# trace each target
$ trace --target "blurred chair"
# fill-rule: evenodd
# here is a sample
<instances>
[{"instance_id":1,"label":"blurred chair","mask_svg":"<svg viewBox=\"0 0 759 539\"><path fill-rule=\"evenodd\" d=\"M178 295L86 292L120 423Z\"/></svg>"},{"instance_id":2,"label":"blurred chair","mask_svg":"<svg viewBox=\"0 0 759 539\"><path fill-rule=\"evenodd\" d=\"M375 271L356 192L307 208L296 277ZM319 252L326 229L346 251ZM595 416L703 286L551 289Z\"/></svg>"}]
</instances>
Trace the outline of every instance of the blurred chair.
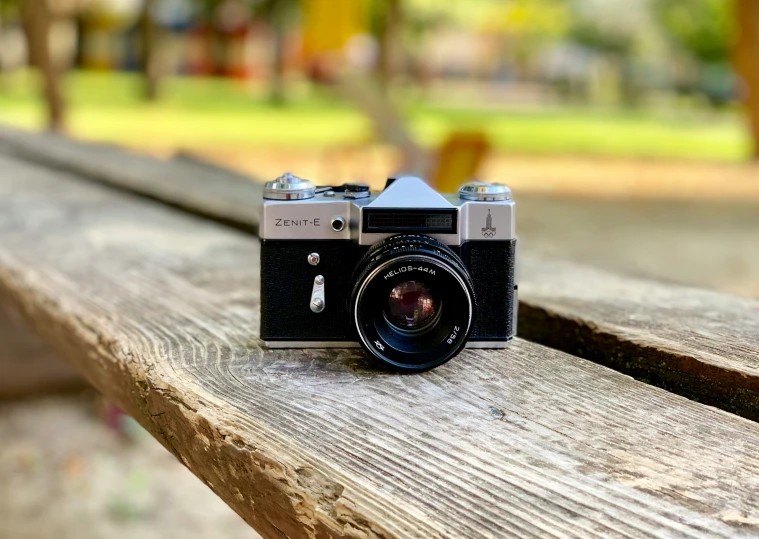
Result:
<instances>
[{"instance_id":1,"label":"blurred chair","mask_svg":"<svg viewBox=\"0 0 759 539\"><path fill-rule=\"evenodd\" d=\"M434 167L429 177L431 185L441 192L456 192L463 183L475 176L490 149L490 144L484 132L461 131L451 133L440 149Z\"/></svg>"}]
</instances>

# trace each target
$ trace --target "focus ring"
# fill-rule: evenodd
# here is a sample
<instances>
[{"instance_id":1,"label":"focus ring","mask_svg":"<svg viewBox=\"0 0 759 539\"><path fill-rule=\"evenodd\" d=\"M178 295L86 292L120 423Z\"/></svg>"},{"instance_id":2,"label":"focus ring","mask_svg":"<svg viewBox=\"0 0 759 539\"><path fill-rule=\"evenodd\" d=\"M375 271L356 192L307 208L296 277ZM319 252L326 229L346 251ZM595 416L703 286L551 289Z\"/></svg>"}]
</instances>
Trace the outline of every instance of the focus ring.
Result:
<instances>
[{"instance_id":1,"label":"focus ring","mask_svg":"<svg viewBox=\"0 0 759 539\"><path fill-rule=\"evenodd\" d=\"M354 296L363 280L375 267L387 260L399 255L412 252L430 255L450 264L460 271L470 288L473 288L471 278L468 271L457 255L447 246L428 236L412 234L391 236L372 246L360 260L351 279L351 299L348 311L351 316Z\"/></svg>"}]
</instances>

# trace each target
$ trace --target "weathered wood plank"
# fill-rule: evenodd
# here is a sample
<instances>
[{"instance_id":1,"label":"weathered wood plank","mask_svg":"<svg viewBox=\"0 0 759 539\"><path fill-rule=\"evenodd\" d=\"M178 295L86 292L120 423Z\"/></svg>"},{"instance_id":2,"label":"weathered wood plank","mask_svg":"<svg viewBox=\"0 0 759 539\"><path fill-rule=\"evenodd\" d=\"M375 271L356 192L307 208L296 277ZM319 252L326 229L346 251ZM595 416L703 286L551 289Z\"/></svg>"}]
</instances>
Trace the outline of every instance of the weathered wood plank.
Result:
<instances>
[{"instance_id":1,"label":"weathered wood plank","mask_svg":"<svg viewBox=\"0 0 759 539\"><path fill-rule=\"evenodd\" d=\"M759 419L759 380L756 363L759 352L759 311L755 301L641 280L621 278L577 265L560 264L531 257L530 252L544 250L555 252L556 246L532 246L527 241L520 252L520 332L524 337L601 363L676 392L753 419ZM29 159L88 176L134 192L145 193L175 205L184 192L199 186L198 197L180 200L195 213L220 221L233 220L236 227L247 231L256 230L258 217L252 202L261 196L261 186L240 176L231 176L222 182L227 187L216 189L216 182L203 182L204 174L213 179L219 170L185 160L182 165L193 171L187 175L167 173L176 165L126 154L114 147L95 152L90 145L51 135L41 139L35 135L0 127L0 148L19 150ZM592 227L586 224L570 234L562 233L557 242L582 243ZM618 243L624 248L634 239L629 222L627 230ZM531 200L532 215L541 214L540 206ZM160 184L165 177L167 184L160 192L151 186ZM570 219L578 213L565 210L562 219ZM695 210L690 209L687 218L695 223ZM698 249L698 242L690 242L691 251ZM558 207L554 204L545 210L555 213ZM682 243L682 231L672 238ZM740 245L751 243L746 236ZM185 177L195 179L185 184Z\"/></svg>"},{"instance_id":2,"label":"weathered wood plank","mask_svg":"<svg viewBox=\"0 0 759 539\"><path fill-rule=\"evenodd\" d=\"M72 391L84 388L86 384L80 375L66 363L55 355L46 344L29 330L16 314L0 307L0 400L15 399L45 394Z\"/></svg>"},{"instance_id":3,"label":"weathered wood plank","mask_svg":"<svg viewBox=\"0 0 759 539\"><path fill-rule=\"evenodd\" d=\"M624 277L574 264L527 258L522 267L523 275L530 275L520 286L520 294L526 299L520 307L519 330L523 337L597 362L680 394L755 420L759 419L759 300L741 298L714 292Z\"/></svg>"},{"instance_id":4,"label":"weathered wood plank","mask_svg":"<svg viewBox=\"0 0 759 539\"><path fill-rule=\"evenodd\" d=\"M260 186L245 177L212 165L203 166L186 157L167 160L162 160L129 152L108 144L85 143L51 133L33 133L0 125L0 151L43 164L59 171L68 172L177 207L189 212L208 217L231 226L256 233L258 220L251 208L256 208L260 202L262 190Z\"/></svg>"},{"instance_id":5,"label":"weathered wood plank","mask_svg":"<svg viewBox=\"0 0 759 539\"><path fill-rule=\"evenodd\" d=\"M593 363L519 339L507 351L469 351L435 371L419 375L394 375L375 370L359 350L267 351L256 338L258 301L257 281L258 243L244 234L0 156L0 301L12 304L100 390L131 413L168 448L266 537L423 537L586 536L727 537L759 535L759 425L644 384Z\"/></svg>"}]
</instances>

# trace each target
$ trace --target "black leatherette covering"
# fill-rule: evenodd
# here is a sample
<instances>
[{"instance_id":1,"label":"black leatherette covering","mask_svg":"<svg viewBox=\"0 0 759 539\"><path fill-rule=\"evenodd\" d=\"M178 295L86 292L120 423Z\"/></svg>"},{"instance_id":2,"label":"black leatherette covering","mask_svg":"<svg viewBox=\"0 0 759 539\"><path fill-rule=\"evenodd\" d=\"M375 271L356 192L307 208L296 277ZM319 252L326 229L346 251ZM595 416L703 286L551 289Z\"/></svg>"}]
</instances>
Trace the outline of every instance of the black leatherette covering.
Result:
<instances>
[{"instance_id":1,"label":"black leatherette covering","mask_svg":"<svg viewBox=\"0 0 759 539\"><path fill-rule=\"evenodd\" d=\"M291 241L263 240L261 251L261 339L267 340L330 341L356 340L347 312L348 281L358 258L358 245L349 241ZM317 274L325 277L325 310L318 314L311 311L310 302L314 281ZM316 267L308 264L308 255L313 252L320 254L320 262Z\"/></svg>"},{"instance_id":2,"label":"black leatherette covering","mask_svg":"<svg viewBox=\"0 0 759 539\"><path fill-rule=\"evenodd\" d=\"M472 241L464 243L461 247L461 256L471 275L477 306L475 321L469 340L501 340L513 336L513 305L514 293L516 240L509 241Z\"/></svg>"}]
</instances>

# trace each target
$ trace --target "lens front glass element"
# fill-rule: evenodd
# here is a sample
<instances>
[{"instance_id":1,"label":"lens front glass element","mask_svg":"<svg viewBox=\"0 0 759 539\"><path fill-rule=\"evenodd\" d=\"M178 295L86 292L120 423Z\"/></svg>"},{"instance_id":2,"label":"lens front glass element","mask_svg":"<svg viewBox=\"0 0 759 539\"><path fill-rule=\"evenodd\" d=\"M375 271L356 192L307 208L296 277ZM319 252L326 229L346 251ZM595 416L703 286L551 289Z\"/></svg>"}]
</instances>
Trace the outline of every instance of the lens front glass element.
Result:
<instances>
[{"instance_id":1,"label":"lens front glass element","mask_svg":"<svg viewBox=\"0 0 759 539\"><path fill-rule=\"evenodd\" d=\"M395 286L390 292L384 312L386 320L396 329L402 332L419 333L430 327L437 320L440 309L440 302L425 283L418 281L405 281Z\"/></svg>"}]
</instances>

